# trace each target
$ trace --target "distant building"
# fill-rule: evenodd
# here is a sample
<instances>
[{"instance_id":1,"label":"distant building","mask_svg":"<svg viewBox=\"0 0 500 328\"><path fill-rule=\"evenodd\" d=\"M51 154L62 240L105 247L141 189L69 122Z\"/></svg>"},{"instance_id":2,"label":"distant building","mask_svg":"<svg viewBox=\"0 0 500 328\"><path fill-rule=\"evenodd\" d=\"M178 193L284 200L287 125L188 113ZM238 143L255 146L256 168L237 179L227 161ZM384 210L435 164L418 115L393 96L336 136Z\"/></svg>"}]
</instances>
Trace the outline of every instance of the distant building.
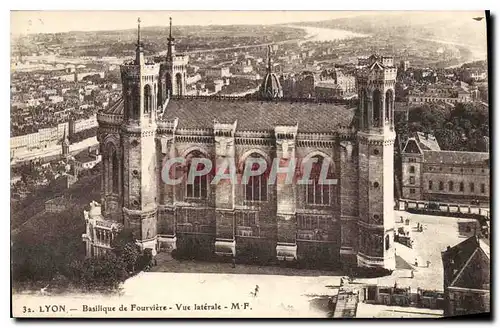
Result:
<instances>
[{"instance_id":1,"label":"distant building","mask_svg":"<svg viewBox=\"0 0 500 328\"><path fill-rule=\"evenodd\" d=\"M463 203L468 203L472 200L490 201L490 175L489 152L466 152L441 150L435 137L429 134L418 133L408 139L402 153L402 193L404 199L444 201Z\"/></svg>"},{"instance_id":2,"label":"distant building","mask_svg":"<svg viewBox=\"0 0 500 328\"><path fill-rule=\"evenodd\" d=\"M213 68L209 68L205 69L204 74L205 72L205 77L210 78L219 78L232 76L231 75L229 68L230 67L211 67Z\"/></svg>"},{"instance_id":3,"label":"distant building","mask_svg":"<svg viewBox=\"0 0 500 328\"><path fill-rule=\"evenodd\" d=\"M216 93L221 91L223 86L224 86L224 81L221 79L217 79L215 80L206 84L208 90L212 93Z\"/></svg>"},{"instance_id":4,"label":"distant building","mask_svg":"<svg viewBox=\"0 0 500 328\"><path fill-rule=\"evenodd\" d=\"M74 163L75 174L83 170L91 169L101 162L102 157L100 153L98 148L89 147L89 148L78 153L74 156L73 165Z\"/></svg>"},{"instance_id":5,"label":"distant building","mask_svg":"<svg viewBox=\"0 0 500 328\"><path fill-rule=\"evenodd\" d=\"M457 84L435 84L419 89L410 91L408 98L408 102L411 104L436 103L462 103L471 102L473 99L468 85L464 83L459 83Z\"/></svg>"},{"instance_id":6,"label":"distant building","mask_svg":"<svg viewBox=\"0 0 500 328\"><path fill-rule=\"evenodd\" d=\"M400 63L400 69L404 72L406 72L410 67L410 62L406 60L402 60Z\"/></svg>"},{"instance_id":7,"label":"distant building","mask_svg":"<svg viewBox=\"0 0 500 328\"><path fill-rule=\"evenodd\" d=\"M455 316L490 312L490 290L491 286L490 267L490 250L488 245L484 241L473 236L453 247L448 246L447 250L442 253L442 258L444 273L445 304L444 313L445 316Z\"/></svg>"},{"instance_id":8,"label":"distant building","mask_svg":"<svg viewBox=\"0 0 500 328\"><path fill-rule=\"evenodd\" d=\"M476 82L481 81L485 81L487 78L487 74L486 70L478 69L466 69L461 72L461 80L465 82L469 83L472 81Z\"/></svg>"},{"instance_id":9,"label":"distant building","mask_svg":"<svg viewBox=\"0 0 500 328\"><path fill-rule=\"evenodd\" d=\"M337 68L336 69L323 71L320 76L320 81L317 82L315 86L315 96L318 98L343 98L351 96L356 93L356 80L354 75L343 72L341 69Z\"/></svg>"}]
</instances>

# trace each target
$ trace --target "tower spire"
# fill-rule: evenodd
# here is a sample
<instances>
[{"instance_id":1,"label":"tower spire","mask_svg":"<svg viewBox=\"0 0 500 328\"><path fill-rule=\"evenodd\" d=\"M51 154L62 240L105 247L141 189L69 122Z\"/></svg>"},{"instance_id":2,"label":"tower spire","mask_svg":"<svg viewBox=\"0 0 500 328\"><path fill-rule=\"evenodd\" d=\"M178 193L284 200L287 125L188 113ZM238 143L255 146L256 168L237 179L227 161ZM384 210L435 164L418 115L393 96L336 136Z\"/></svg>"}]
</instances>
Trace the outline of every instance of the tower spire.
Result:
<instances>
[{"instance_id":1,"label":"tower spire","mask_svg":"<svg viewBox=\"0 0 500 328\"><path fill-rule=\"evenodd\" d=\"M140 46L141 42L140 30L140 26L141 20L139 16L137 20L138 25L137 38L137 46Z\"/></svg>"},{"instance_id":2,"label":"tower spire","mask_svg":"<svg viewBox=\"0 0 500 328\"><path fill-rule=\"evenodd\" d=\"M172 17L169 17L169 40L173 39L172 38Z\"/></svg>"},{"instance_id":3,"label":"tower spire","mask_svg":"<svg viewBox=\"0 0 500 328\"><path fill-rule=\"evenodd\" d=\"M171 62L174 54L174 40L175 40L172 36L172 17L170 17L169 20L169 36L167 40L168 40L167 55L167 60Z\"/></svg>"},{"instance_id":4,"label":"tower spire","mask_svg":"<svg viewBox=\"0 0 500 328\"><path fill-rule=\"evenodd\" d=\"M144 60L143 51L143 46L141 41L140 26L141 21L140 17L138 17L137 22L138 26L137 35L136 56L136 64L139 65L143 64Z\"/></svg>"},{"instance_id":5,"label":"tower spire","mask_svg":"<svg viewBox=\"0 0 500 328\"><path fill-rule=\"evenodd\" d=\"M270 73L272 72L272 68L271 55L271 47L272 46L268 45L267 54L267 59L268 63L267 72Z\"/></svg>"}]
</instances>

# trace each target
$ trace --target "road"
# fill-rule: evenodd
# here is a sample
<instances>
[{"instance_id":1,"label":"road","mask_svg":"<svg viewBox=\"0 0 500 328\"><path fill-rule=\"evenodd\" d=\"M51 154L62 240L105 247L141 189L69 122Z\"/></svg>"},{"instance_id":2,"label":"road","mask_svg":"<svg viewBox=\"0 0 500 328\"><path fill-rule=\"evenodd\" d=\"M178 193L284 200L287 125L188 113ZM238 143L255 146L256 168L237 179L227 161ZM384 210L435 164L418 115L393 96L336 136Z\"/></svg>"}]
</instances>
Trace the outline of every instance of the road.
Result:
<instances>
[{"instance_id":1,"label":"road","mask_svg":"<svg viewBox=\"0 0 500 328\"><path fill-rule=\"evenodd\" d=\"M12 161L11 160L11 165L17 164L17 163L29 161L29 160L41 158L53 156L61 154L62 150L61 145L56 145L49 148L35 151L29 151L23 152L16 154ZM96 137L91 137L80 142L76 143L70 145L70 153L82 150L87 148L98 144Z\"/></svg>"}]
</instances>

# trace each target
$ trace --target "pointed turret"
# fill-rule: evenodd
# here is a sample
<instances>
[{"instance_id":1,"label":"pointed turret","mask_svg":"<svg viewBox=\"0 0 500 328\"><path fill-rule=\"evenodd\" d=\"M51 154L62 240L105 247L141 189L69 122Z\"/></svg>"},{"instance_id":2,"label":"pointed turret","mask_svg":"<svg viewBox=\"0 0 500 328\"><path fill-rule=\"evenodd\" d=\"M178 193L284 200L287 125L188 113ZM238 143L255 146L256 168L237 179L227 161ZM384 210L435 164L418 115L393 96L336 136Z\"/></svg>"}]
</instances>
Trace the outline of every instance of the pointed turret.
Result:
<instances>
[{"instance_id":1,"label":"pointed turret","mask_svg":"<svg viewBox=\"0 0 500 328\"><path fill-rule=\"evenodd\" d=\"M268 46L267 55L267 73L260 88L260 97L264 99L268 99L283 98L283 91L281 85L277 76L273 71L272 67L271 50L271 46Z\"/></svg>"},{"instance_id":2,"label":"pointed turret","mask_svg":"<svg viewBox=\"0 0 500 328\"><path fill-rule=\"evenodd\" d=\"M136 54L135 64L138 65L143 65L144 63L144 58L143 45L141 40L140 27L140 22L141 24L140 16L137 21L138 25L137 35Z\"/></svg>"},{"instance_id":3,"label":"pointed turret","mask_svg":"<svg viewBox=\"0 0 500 328\"><path fill-rule=\"evenodd\" d=\"M267 73L272 73L272 69L271 52L271 47L272 46L268 45L267 54Z\"/></svg>"},{"instance_id":4,"label":"pointed turret","mask_svg":"<svg viewBox=\"0 0 500 328\"><path fill-rule=\"evenodd\" d=\"M170 21L169 26L169 36L167 40L168 40L167 59L168 61L172 61L173 56L175 51L174 46L175 48L175 42L174 44L175 39L172 36L172 19L170 16L169 21Z\"/></svg>"}]
</instances>

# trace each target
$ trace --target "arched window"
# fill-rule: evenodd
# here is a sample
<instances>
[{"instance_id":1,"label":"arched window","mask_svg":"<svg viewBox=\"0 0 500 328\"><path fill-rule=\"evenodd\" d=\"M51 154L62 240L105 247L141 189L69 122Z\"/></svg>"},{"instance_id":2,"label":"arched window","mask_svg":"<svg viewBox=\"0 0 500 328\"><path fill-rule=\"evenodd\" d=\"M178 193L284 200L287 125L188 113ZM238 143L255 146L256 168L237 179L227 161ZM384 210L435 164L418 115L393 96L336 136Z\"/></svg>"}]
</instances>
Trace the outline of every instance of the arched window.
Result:
<instances>
[{"instance_id":1,"label":"arched window","mask_svg":"<svg viewBox=\"0 0 500 328\"><path fill-rule=\"evenodd\" d=\"M119 170L118 161L118 156L116 150L113 148L111 152L111 189L113 193L118 193L119 188L118 183L119 183L118 179L119 173L118 175Z\"/></svg>"},{"instance_id":2,"label":"arched window","mask_svg":"<svg viewBox=\"0 0 500 328\"><path fill-rule=\"evenodd\" d=\"M172 78L170 74L168 73L166 73L164 79L164 99L169 98L171 95L172 97Z\"/></svg>"},{"instance_id":3,"label":"arched window","mask_svg":"<svg viewBox=\"0 0 500 328\"><path fill-rule=\"evenodd\" d=\"M369 104L368 97L366 93L367 92L362 92L363 104L363 125L364 127L368 127L369 125L369 121L368 123L369 117L369 110L368 108Z\"/></svg>"},{"instance_id":4,"label":"arched window","mask_svg":"<svg viewBox=\"0 0 500 328\"><path fill-rule=\"evenodd\" d=\"M461 181L459 185L459 189L462 193L464 190L464 183L462 182Z\"/></svg>"},{"instance_id":5,"label":"arched window","mask_svg":"<svg viewBox=\"0 0 500 328\"><path fill-rule=\"evenodd\" d=\"M247 183L244 188L245 200L250 201L266 201L268 196L267 171L260 175L250 176ZM257 163L253 163L252 171L257 170L260 164ZM263 159L261 155L257 154L253 154L249 157L255 158L259 158Z\"/></svg>"},{"instance_id":6,"label":"arched window","mask_svg":"<svg viewBox=\"0 0 500 328\"><path fill-rule=\"evenodd\" d=\"M385 120L388 121L391 119L391 112L393 108L393 94L392 90L388 90L386 93L385 106Z\"/></svg>"},{"instance_id":7,"label":"arched window","mask_svg":"<svg viewBox=\"0 0 500 328\"><path fill-rule=\"evenodd\" d=\"M440 191L444 190L444 184L441 180L439 183L439 189Z\"/></svg>"},{"instance_id":8,"label":"arched window","mask_svg":"<svg viewBox=\"0 0 500 328\"><path fill-rule=\"evenodd\" d=\"M144 113L146 113L146 114L150 112L152 108L152 96L151 87L148 85L147 84L144 88Z\"/></svg>"},{"instance_id":9,"label":"arched window","mask_svg":"<svg viewBox=\"0 0 500 328\"><path fill-rule=\"evenodd\" d=\"M324 157L318 155L311 158L312 162L315 158L317 161L311 163L311 172L309 180L312 182L306 185L306 200L308 204L321 205L329 205L331 202L332 194L331 185L321 181L321 172L324 162L327 161ZM333 179L333 173L331 170L330 166L328 166L328 171L326 175L326 179Z\"/></svg>"},{"instance_id":10,"label":"arched window","mask_svg":"<svg viewBox=\"0 0 500 328\"><path fill-rule=\"evenodd\" d=\"M182 75L179 73L177 73L176 76L176 87L177 95L182 96Z\"/></svg>"},{"instance_id":11,"label":"arched window","mask_svg":"<svg viewBox=\"0 0 500 328\"><path fill-rule=\"evenodd\" d=\"M191 151L186 157L186 177L185 181L186 185L186 198L208 199L208 191L210 180L210 173L200 176L195 176L194 180L191 184L188 178L189 174L191 170L191 164L194 158L206 158L202 152L198 151ZM200 171L204 169L204 164L199 162L196 170Z\"/></svg>"},{"instance_id":12,"label":"arched window","mask_svg":"<svg viewBox=\"0 0 500 328\"><path fill-rule=\"evenodd\" d=\"M448 184L449 191L453 191L454 187L454 185L453 181L449 181Z\"/></svg>"},{"instance_id":13,"label":"arched window","mask_svg":"<svg viewBox=\"0 0 500 328\"><path fill-rule=\"evenodd\" d=\"M415 167L414 166L410 166L409 168L409 172L411 173L415 173Z\"/></svg>"},{"instance_id":14,"label":"arched window","mask_svg":"<svg viewBox=\"0 0 500 328\"><path fill-rule=\"evenodd\" d=\"M373 93L373 125L376 126L380 126L381 114L381 102L382 104L381 94L379 90L375 90Z\"/></svg>"}]
</instances>

